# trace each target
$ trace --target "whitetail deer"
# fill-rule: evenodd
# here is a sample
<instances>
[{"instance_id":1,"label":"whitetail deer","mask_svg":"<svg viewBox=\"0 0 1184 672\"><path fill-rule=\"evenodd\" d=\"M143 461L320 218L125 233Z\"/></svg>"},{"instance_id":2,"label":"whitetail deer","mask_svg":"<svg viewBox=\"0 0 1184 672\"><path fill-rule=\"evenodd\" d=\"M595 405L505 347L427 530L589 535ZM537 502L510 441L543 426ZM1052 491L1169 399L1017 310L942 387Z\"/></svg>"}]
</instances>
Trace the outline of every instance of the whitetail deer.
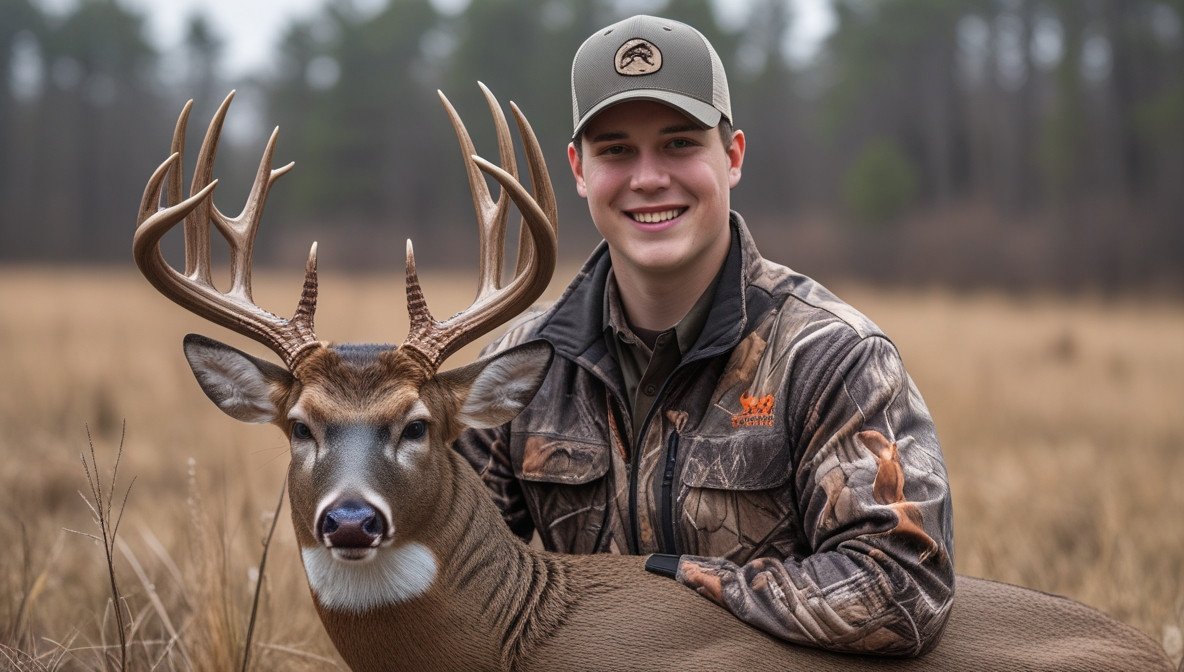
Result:
<instances>
[{"instance_id":1,"label":"whitetail deer","mask_svg":"<svg viewBox=\"0 0 1184 672\"><path fill-rule=\"evenodd\" d=\"M556 205L538 142L522 114L514 107L535 194L533 199L519 183L508 126L496 100L484 90L496 123L502 168L477 157L459 116L441 95L461 144L480 227L481 269L477 299L469 309L443 322L431 318L418 283L410 243L407 249L407 293L412 332L401 346L335 345L318 341L312 329L317 290L315 243L309 255L302 295L292 319L278 317L254 305L250 279L252 246L268 190L289 167L270 169L276 134L270 138L243 213L231 219L212 204L211 166L230 96L215 114L200 151L190 196L182 198L181 157L189 105L180 113L170 156L149 179L140 209L133 254L142 272L162 294L199 315L269 346L287 366L278 366L201 336L187 335L183 350L205 394L225 412L240 421L274 423L290 438L289 492L292 516L311 592L322 622L345 661L355 670L622 670L1103 669L1167 669L1164 652L1142 634L1075 602L998 583L959 577L956 600L944 640L926 657L910 660L865 658L819 651L772 639L674 581L643 571L644 557L572 556L535 551L509 533L473 468L449 448L463 427L506 423L530 400L550 362L551 350L545 343L525 344L486 360L439 374L436 370L451 353L512 317L540 296L552 273L556 254ZM215 290L210 275L209 222L213 222L232 248L232 280L228 292ZM502 288L502 244L509 200L524 214L515 277ZM186 258L183 274L167 265L158 247L165 232L184 219ZM495 202L481 172L491 175L503 188ZM167 203L159 204L167 175Z\"/></svg>"}]
</instances>

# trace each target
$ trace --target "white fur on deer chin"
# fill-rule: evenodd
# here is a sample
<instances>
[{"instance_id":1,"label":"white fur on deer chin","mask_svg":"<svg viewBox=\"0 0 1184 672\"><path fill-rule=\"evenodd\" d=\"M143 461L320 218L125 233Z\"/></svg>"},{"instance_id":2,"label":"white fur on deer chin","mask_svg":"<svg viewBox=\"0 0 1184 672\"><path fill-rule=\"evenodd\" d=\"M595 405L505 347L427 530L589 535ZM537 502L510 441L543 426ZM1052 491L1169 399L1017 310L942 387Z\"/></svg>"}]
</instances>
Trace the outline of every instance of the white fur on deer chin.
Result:
<instances>
[{"instance_id":1,"label":"white fur on deer chin","mask_svg":"<svg viewBox=\"0 0 1184 672\"><path fill-rule=\"evenodd\" d=\"M433 553L424 545L414 542L391 548L379 549L373 558L361 561L342 561L334 559L331 549L321 546L301 548L303 560L311 589L322 607L335 611L359 613L408 601L425 593L431 586L438 572L438 563Z\"/></svg>"}]
</instances>

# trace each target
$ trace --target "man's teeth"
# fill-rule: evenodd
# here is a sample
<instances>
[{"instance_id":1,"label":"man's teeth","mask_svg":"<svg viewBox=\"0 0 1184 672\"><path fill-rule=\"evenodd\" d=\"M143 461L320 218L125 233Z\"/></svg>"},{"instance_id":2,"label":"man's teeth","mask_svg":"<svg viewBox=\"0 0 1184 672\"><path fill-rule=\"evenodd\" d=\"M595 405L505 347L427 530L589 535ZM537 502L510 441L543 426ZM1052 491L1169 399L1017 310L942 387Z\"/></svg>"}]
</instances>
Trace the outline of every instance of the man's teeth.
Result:
<instances>
[{"instance_id":1,"label":"man's teeth","mask_svg":"<svg viewBox=\"0 0 1184 672\"><path fill-rule=\"evenodd\" d=\"M630 213L630 216L636 221L643 223L659 223L673 219L680 215L686 209L672 209L670 210L655 212L640 212Z\"/></svg>"}]
</instances>

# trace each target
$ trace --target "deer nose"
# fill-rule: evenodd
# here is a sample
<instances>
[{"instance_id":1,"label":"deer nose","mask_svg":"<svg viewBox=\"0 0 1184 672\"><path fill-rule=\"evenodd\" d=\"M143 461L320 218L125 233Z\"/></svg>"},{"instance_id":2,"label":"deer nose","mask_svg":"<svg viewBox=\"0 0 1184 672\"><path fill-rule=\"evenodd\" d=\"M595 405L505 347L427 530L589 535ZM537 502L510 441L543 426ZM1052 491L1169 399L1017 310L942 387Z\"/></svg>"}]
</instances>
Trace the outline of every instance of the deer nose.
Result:
<instances>
[{"instance_id":1,"label":"deer nose","mask_svg":"<svg viewBox=\"0 0 1184 672\"><path fill-rule=\"evenodd\" d=\"M386 528L382 515L372 506L364 501L354 500L344 500L330 506L324 514L319 526L319 532L323 542L328 546L336 548L369 548L377 546L384 535Z\"/></svg>"}]
</instances>

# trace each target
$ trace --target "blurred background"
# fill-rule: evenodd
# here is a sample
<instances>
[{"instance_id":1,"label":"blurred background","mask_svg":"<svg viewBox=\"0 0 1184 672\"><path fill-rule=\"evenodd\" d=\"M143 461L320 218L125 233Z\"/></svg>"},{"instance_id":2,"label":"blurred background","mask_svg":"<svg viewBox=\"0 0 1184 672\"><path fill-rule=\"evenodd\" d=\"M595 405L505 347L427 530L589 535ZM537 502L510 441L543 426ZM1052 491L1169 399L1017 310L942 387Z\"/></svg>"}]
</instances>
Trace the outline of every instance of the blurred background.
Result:
<instances>
[{"instance_id":1,"label":"blurred background","mask_svg":"<svg viewBox=\"0 0 1184 672\"><path fill-rule=\"evenodd\" d=\"M477 80L523 108L540 136L560 192L564 258L582 259L597 238L567 176L564 148L570 133L569 55L590 31L633 12L654 12L689 22L709 36L728 66L737 124L749 134L748 170L734 197L767 252L810 274L901 283L1030 288L1181 291L1184 285L1184 8L1182 0L610 0L303 0L293 3L205 3L158 0L0 0L0 260L125 264L135 206L149 172L166 156L172 123L185 99L195 98L189 161L212 111L230 88L239 90L217 165L224 211L242 201L267 134L276 123L282 128L276 165L295 160L298 168L272 192L259 262L298 259L315 236L326 258L356 268L388 267L409 235L426 261L467 265L475 254L457 254L456 241L470 239L471 211L455 143L434 92L443 89L457 105L485 153L494 151Z\"/></svg>"},{"instance_id":2,"label":"blurred background","mask_svg":"<svg viewBox=\"0 0 1184 672\"><path fill-rule=\"evenodd\" d=\"M272 189L256 249L255 296L260 305L284 315L294 306L310 240L320 241L321 295L317 331L331 340L396 342L406 333L401 280L404 238L413 237L428 300L438 316L469 305L477 272L474 218L461 158L435 89L448 93L485 157L496 156L491 121L475 82L520 105L540 137L559 197L561 264L547 296L555 298L599 238L567 174L570 57L590 31L640 11L685 20L709 36L728 68L736 121L749 137L744 178L732 195L765 256L813 276L881 325L897 345L935 418L949 470L955 510L956 570L1074 597L1142 631L1179 662L1184 655L1184 153L1184 0L289 0L0 0L0 511L0 670L111 670L121 665L115 603L122 606L132 669L240 670L255 589L262 598L250 651L255 669L320 670L341 666L313 611L287 514L281 511L268 567L259 571L262 546L288 462L287 441L273 428L236 424L207 402L180 354L181 337L196 330L274 360L259 345L204 322L164 300L142 279L129 258L136 210L148 176L166 158L177 113L192 98L186 177L211 114L231 88L237 91L215 165L219 208L238 213L273 125L282 127L274 164L297 163ZM78 453L88 453L90 434L105 495L117 505L135 476L110 566L80 491L91 493ZM457 365L476 356L476 343L449 361ZM180 264L179 234L165 252Z\"/></svg>"}]
</instances>

